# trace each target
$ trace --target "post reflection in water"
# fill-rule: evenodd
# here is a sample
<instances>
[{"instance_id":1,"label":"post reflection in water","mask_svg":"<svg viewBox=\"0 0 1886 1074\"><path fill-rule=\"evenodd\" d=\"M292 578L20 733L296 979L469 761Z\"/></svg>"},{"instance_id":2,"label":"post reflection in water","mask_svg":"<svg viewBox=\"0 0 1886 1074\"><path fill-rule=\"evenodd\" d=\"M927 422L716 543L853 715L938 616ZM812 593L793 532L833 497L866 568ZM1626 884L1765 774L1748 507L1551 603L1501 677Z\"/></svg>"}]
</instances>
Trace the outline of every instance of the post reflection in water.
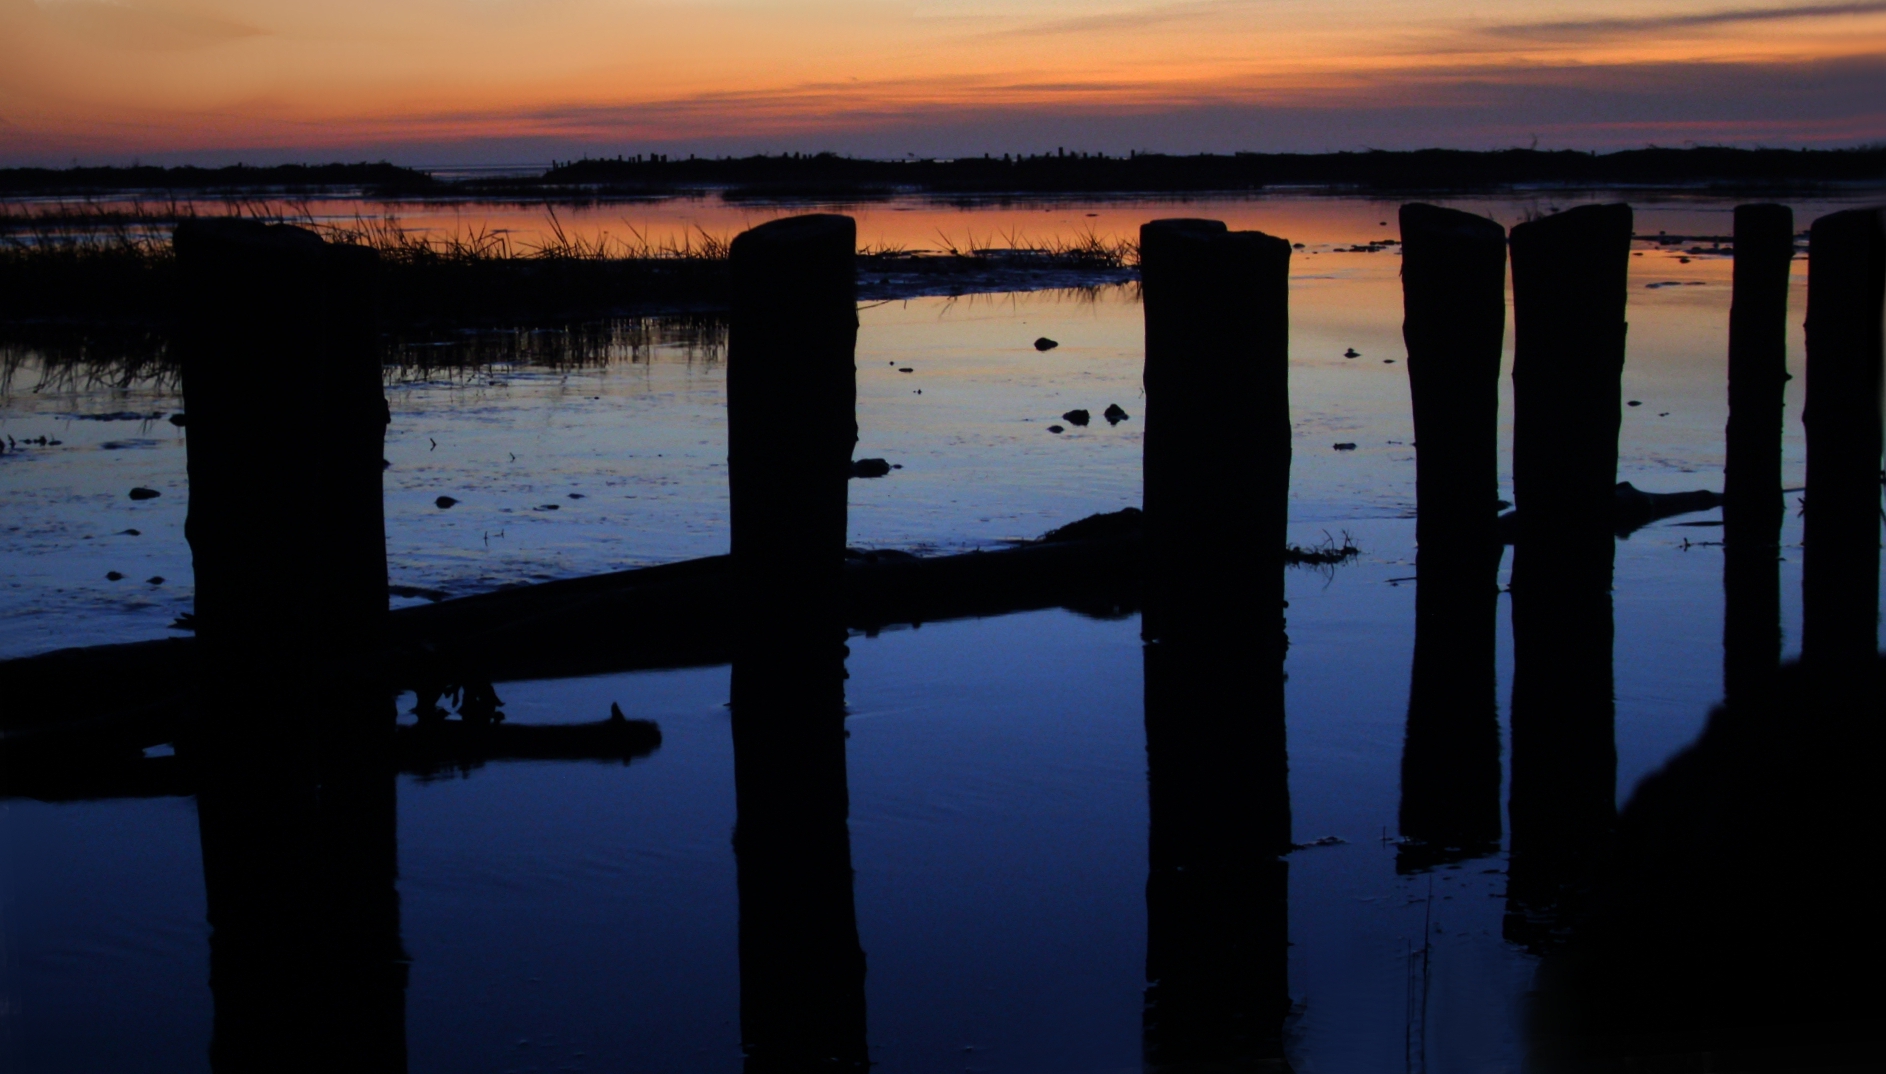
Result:
<instances>
[{"instance_id":1,"label":"post reflection in water","mask_svg":"<svg viewBox=\"0 0 1886 1074\"><path fill-rule=\"evenodd\" d=\"M1290 1007L1287 967L1287 863L1282 856L1292 848L1280 617L1260 615L1255 622L1203 631L1168 621L1172 636L1144 646L1145 706L1150 826L1147 894L1148 934L1143 1049L1147 1071L1247 1070L1282 1062L1283 1023Z\"/></svg>"},{"instance_id":2,"label":"post reflection in water","mask_svg":"<svg viewBox=\"0 0 1886 1074\"><path fill-rule=\"evenodd\" d=\"M1583 572L1557 578L1535 570L1513 594L1514 675L1512 701L1512 778L1509 807L1511 830L1506 937L1529 946L1541 946L1578 912L1581 894L1608 854L1616 819L1616 759L1612 654L1613 622L1609 569L1597 577Z\"/></svg>"},{"instance_id":3,"label":"post reflection in water","mask_svg":"<svg viewBox=\"0 0 1886 1074\"><path fill-rule=\"evenodd\" d=\"M736 658L733 673L733 730L738 821L736 840L740 910L741 1024L748 1071L864 1070L868 1065L864 992L865 960L858 938L852 884L844 728L844 647L839 643L791 644L783 636L770 645L751 643Z\"/></svg>"},{"instance_id":4,"label":"post reflection in water","mask_svg":"<svg viewBox=\"0 0 1886 1074\"><path fill-rule=\"evenodd\" d=\"M1501 779L1495 656L1497 597L1497 560L1480 556L1481 563L1440 564L1437 557L1425 557L1416 597L1416 635L1401 772L1400 831L1404 841L1397 851L1397 872L1408 872L1496 852L1501 835L1499 796Z\"/></svg>"},{"instance_id":5,"label":"post reflection in water","mask_svg":"<svg viewBox=\"0 0 1886 1074\"><path fill-rule=\"evenodd\" d=\"M307 750L306 724L249 708L211 721L193 751L201 778L198 811L211 939L210 982L216 1008L211 1067L219 1073L296 1069L398 1071L406 1070L405 999L407 960L402 947L397 891L395 772L390 750L395 718L391 700L330 695L322 700L342 714L326 713L318 754Z\"/></svg>"}]
</instances>

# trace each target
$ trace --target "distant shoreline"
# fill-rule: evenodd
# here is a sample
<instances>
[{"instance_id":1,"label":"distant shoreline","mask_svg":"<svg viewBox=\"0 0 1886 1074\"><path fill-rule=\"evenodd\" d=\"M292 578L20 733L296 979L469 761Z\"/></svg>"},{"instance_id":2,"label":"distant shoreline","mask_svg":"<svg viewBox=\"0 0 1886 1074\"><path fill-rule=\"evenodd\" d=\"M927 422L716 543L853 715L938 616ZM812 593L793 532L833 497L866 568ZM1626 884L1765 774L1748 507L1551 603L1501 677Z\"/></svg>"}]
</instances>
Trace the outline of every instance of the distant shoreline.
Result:
<instances>
[{"instance_id":1,"label":"distant shoreline","mask_svg":"<svg viewBox=\"0 0 1886 1074\"><path fill-rule=\"evenodd\" d=\"M0 168L0 197L113 195L345 194L388 199L558 200L716 193L726 200L775 201L873 200L914 195L974 198L1183 194L1252 194L1270 191L1401 194L1482 193L1532 187L1567 189L1602 187L1653 188L1723 193L1792 192L1886 185L1886 144L1844 149L1649 148L1602 153L1516 149L1482 152L1438 149L1307 154L1046 154L1034 156L884 161L823 154L675 159L659 154L554 162L539 175L447 178L388 163L207 167L146 167Z\"/></svg>"}]
</instances>

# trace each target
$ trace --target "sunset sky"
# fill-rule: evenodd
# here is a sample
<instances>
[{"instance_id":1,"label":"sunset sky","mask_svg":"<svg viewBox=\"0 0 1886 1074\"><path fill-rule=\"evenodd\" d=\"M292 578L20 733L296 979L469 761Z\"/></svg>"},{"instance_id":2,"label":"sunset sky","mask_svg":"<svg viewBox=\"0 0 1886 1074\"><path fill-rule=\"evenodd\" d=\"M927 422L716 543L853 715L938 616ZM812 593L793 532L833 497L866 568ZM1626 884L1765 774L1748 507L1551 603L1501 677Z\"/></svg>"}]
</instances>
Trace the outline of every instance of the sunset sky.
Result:
<instances>
[{"instance_id":1,"label":"sunset sky","mask_svg":"<svg viewBox=\"0 0 1886 1074\"><path fill-rule=\"evenodd\" d=\"M263 161L378 158L423 165L521 162L648 150L707 154L827 150L887 158L1050 149L1200 151L1515 146L1596 148L1691 143L1850 145L1886 139L1886 1L1784 4L1711 0L1521 0L1479 5L1410 0L455 0L0 0L0 164Z\"/></svg>"}]
</instances>

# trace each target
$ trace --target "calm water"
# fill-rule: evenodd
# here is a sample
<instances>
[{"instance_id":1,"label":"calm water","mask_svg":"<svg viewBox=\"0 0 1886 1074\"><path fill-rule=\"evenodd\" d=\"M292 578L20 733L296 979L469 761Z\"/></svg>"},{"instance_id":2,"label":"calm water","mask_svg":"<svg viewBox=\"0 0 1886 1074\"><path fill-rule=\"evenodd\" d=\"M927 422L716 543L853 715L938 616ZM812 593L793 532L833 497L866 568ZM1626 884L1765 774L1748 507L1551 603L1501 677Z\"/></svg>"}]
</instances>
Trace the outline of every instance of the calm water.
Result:
<instances>
[{"instance_id":1,"label":"calm water","mask_svg":"<svg viewBox=\"0 0 1886 1074\"><path fill-rule=\"evenodd\" d=\"M1401 756L1414 634L1412 439L1395 253L1346 250L1393 233L1393 203L1308 199L945 207L898 203L859 210L861 241L925 246L924 233L1125 234L1158 215L1206 215L1300 240L1292 288L1293 541L1349 533L1366 554L1332 573L1290 572L1286 702L1293 839L1310 845L1288 856L1289 1059L1298 1071L1518 1070L1532 957L1501 939L1504 854L1406 876L1395 871ZM853 638L848 666L850 832L872 1058L886 1071L1139 1070L1147 946L1148 807L1143 673L1137 619L1098 621L1056 610ZM412 1070L735 1070L740 1066L733 783L727 668L500 685L512 722L598 719L612 704L662 725L662 749L636 764L504 763L454 778L398 784L400 931L413 965L406 1012ZM650 323L620 327L598 362L461 364L492 346L454 337L409 341L389 368L388 543L394 582L456 593L726 550L724 356L715 333ZM852 543L923 550L984 546L1139 501L1141 310L1130 286L1090 292L980 295L879 304L860 311L858 457L883 456L903 469L852 485ZM0 803L0 1056L9 1071L204 1070L212 1015L196 813L188 798L68 804ZM0 403L0 435L61 441L0 455L0 655L159 635L191 601L181 431L159 419L90 420L181 409L172 384L113 383L14 352ZM1618 798L1694 737L1721 687L1721 557L1710 513L1657 523L1618 545L1615 593ZM1721 487L1729 260L1643 246L1631 263L1630 326L1619 478L1654 492ZM1730 204L1686 199L1639 205L1639 233L1726 234ZM650 219L728 232L774 214L707 201L636 205ZM1799 519L1788 519L1782 568L1786 645L1799 649ZM406 209L418 226L446 228L451 213L522 231L540 210ZM1062 411L1112 403L1134 417L1048 434ZM1789 395L1785 482L1802 483L1798 378ZM1789 363L1799 377L1805 265L1797 264ZM1470 202L1508 223L1560 200ZM1502 597L1498 689L1504 722L1512 652ZM565 225L604 229L619 206L562 213ZM271 580L286 598L315 583L287 563ZM1222 421L1243 421L1242 400L1226 398ZM1800 228L1829 206L1796 205ZM164 493L133 503L133 485Z\"/></svg>"}]
</instances>

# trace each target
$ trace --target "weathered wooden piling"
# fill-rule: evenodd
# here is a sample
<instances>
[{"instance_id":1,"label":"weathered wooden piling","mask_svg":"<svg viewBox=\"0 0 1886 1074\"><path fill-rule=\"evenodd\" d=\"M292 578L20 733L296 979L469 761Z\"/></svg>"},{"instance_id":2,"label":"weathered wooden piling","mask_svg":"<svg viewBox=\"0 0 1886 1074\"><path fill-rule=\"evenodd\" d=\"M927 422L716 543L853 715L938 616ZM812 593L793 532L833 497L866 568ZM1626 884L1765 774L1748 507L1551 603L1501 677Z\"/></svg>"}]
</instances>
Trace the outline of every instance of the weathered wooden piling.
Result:
<instances>
[{"instance_id":1,"label":"weathered wooden piling","mask_svg":"<svg viewBox=\"0 0 1886 1074\"><path fill-rule=\"evenodd\" d=\"M1143 630L1150 641L1171 637L1184 630L1214 631L1229 621L1254 617L1277 624L1266 633L1281 642L1282 580L1275 557L1284 545L1291 446L1288 401L1288 241L1258 232L1231 232L1219 221L1172 219L1143 224L1140 239L1146 341L1144 479L1148 604ZM1206 547L1239 548L1247 552L1227 558L1197 555Z\"/></svg>"},{"instance_id":2,"label":"weathered wooden piling","mask_svg":"<svg viewBox=\"0 0 1886 1074\"><path fill-rule=\"evenodd\" d=\"M1786 381L1786 324L1788 289L1794 239L1791 209L1779 204L1751 204L1735 209L1733 288L1728 357L1729 392L1724 499L1724 692L1734 702L1767 689L1778 669L1781 653L1779 558L1780 530L1785 509L1781 478L1783 415Z\"/></svg>"},{"instance_id":3,"label":"weathered wooden piling","mask_svg":"<svg viewBox=\"0 0 1886 1074\"><path fill-rule=\"evenodd\" d=\"M330 245L307 230L244 219L186 221L175 234L183 304L177 332L185 399L189 503L186 527L195 573L197 634L208 681L243 691L290 677L318 694L340 673L365 675L379 647L387 606L382 478L384 434L388 416L375 343L371 288L376 255L366 249Z\"/></svg>"},{"instance_id":4,"label":"weathered wooden piling","mask_svg":"<svg viewBox=\"0 0 1886 1074\"><path fill-rule=\"evenodd\" d=\"M1501 549L1496 530L1498 483L1498 383L1505 328L1506 234L1492 219L1415 202L1400 208L1405 341L1415 429L1419 566L1424 582L1433 571L1457 563L1483 567L1498 560Z\"/></svg>"},{"instance_id":5,"label":"weathered wooden piling","mask_svg":"<svg viewBox=\"0 0 1886 1074\"><path fill-rule=\"evenodd\" d=\"M372 251L328 244L306 229L224 218L185 222L174 235L183 301L175 340L182 360L190 499L186 524L195 573L199 720L178 746L196 772L217 1021L211 1060L217 1070L255 1069L280 1059L283 1040L311 1042L302 1058L322 1067L403 1069L405 959L399 943L394 824L393 707L379 668L388 611L381 473L387 419L374 328Z\"/></svg>"},{"instance_id":6,"label":"weathered wooden piling","mask_svg":"<svg viewBox=\"0 0 1886 1074\"><path fill-rule=\"evenodd\" d=\"M1627 274L1633 218L1628 204L1589 205L1516 225L1511 232L1515 335L1514 384L1514 487L1520 527L1514 562L1514 592L1549 574L1560 579L1608 577L1613 553L1612 519L1621 405L1621 376L1625 353Z\"/></svg>"},{"instance_id":7,"label":"weathered wooden piling","mask_svg":"<svg viewBox=\"0 0 1886 1074\"><path fill-rule=\"evenodd\" d=\"M1886 289L1886 210L1864 209L1832 213L1817 220L1810 229L1805 423L1807 446L1803 581L1803 659L1847 663L1871 658L1877 649L1882 439L1882 304Z\"/></svg>"},{"instance_id":8,"label":"weathered wooden piling","mask_svg":"<svg viewBox=\"0 0 1886 1074\"><path fill-rule=\"evenodd\" d=\"M855 223L849 216L810 215L777 220L742 233L732 244L733 302L728 349L729 467L734 603L732 705L738 821L735 840L740 898L741 1024L749 1071L862 1070L869 1066L865 1037L864 956L858 941L852 890L845 757L843 580L850 459L855 440Z\"/></svg>"},{"instance_id":9,"label":"weathered wooden piling","mask_svg":"<svg viewBox=\"0 0 1886 1074\"><path fill-rule=\"evenodd\" d=\"M808 215L775 220L740 234L731 245L733 295L727 364L731 549L743 613L748 619L837 620L846 533L849 463L856 436L855 221L840 215Z\"/></svg>"},{"instance_id":10,"label":"weathered wooden piling","mask_svg":"<svg viewBox=\"0 0 1886 1074\"><path fill-rule=\"evenodd\" d=\"M1784 506L1781 491L1781 445L1786 369L1786 321L1790 263L1793 256L1793 217L1787 205L1753 204L1735 208L1733 284L1728 357L1729 398L1724 495L1725 539L1740 543L1777 544Z\"/></svg>"}]
</instances>

